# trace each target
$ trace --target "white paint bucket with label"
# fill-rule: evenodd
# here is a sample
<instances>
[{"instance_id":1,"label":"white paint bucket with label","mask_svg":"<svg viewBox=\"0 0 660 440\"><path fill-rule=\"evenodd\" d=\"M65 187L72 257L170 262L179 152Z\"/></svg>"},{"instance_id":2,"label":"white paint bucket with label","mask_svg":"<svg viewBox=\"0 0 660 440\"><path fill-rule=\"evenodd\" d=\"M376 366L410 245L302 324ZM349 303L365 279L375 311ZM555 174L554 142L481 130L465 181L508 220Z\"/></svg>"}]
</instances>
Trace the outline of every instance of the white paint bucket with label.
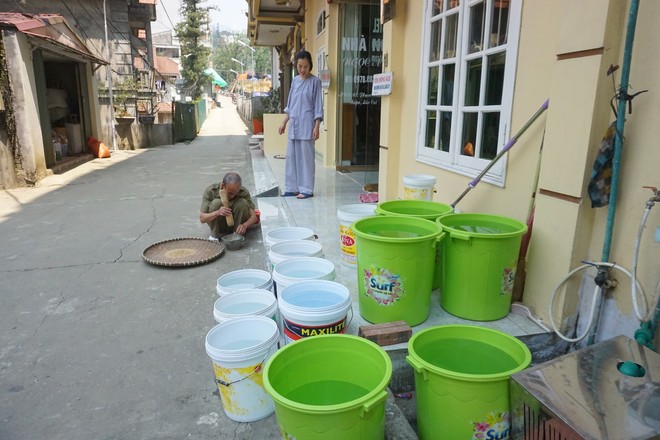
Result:
<instances>
[{"instance_id":1,"label":"white paint bucket with label","mask_svg":"<svg viewBox=\"0 0 660 440\"><path fill-rule=\"evenodd\" d=\"M323 258L324 254L323 253L322 246L319 242L310 240L295 240L291 241L284 241L273 244L269 249L268 254L272 267L281 262L292 258L301 257L316 257Z\"/></svg>"},{"instance_id":2,"label":"white paint bucket with label","mask_svg":"<svg viewBox=\"0 0 660 440\"><path fill-rule=\"evenodd\" d=\"M252 289L261 289L270 290L272 287L272 279L271 274L267 271L256 269L243 269L230 272L219 277L217 281L216 289L217 293L221 296L238 292L243 290Z\"/></svg>"},{"instance_id":3,"label":"white paint bucket with label","mask_svg":"<svg viewBox=\"0 0 660 440\"><path fill-rule=\"evenodd\" d=\"M336 213L340 224L339 229L340 238L341 262L346 266L355 268L357 263L356 255L357 253L356 239L354 231L351 228L351 224L363 218L375 215L376 204L362 204L353 204L341 206Z\"/></svg>"},{"instance_id":4,"label":"white paint bucket with label","mask_svg":"<svg viewBox=\"0 0 660 440\"><path fill-rule=\"evenodd\" d=\"M268 248L277 243L282 241L303 240L312 240L316 238L314 232L310 229L302 227L282 227L271 230L266 233L265 242Z\"/></svg>"},{"instance_id":5,"label":"white paint bucket with label","mask_svg":"<svg viewBox=\"0 0 660 440\"><path fill-rule=\"evenodd\" d=\"M334 264L330 261L322 258L314 257L297 257L286 260L275 265L272 276L275 284L275 289L276 294L287 286L299 282L307 280L328 280L333 281L336 275Z\"/></svg>"},{"instance_id":6,"label":"white paint bucket with label","mask_svg":"<svg viewBox=\"0 0 660 440\"><path fill-rule=\"evenodd\" d=\"M271 291L263 289L249 289L238 292L235 294L225 295L217 299L214 305L214 318L218 323L222 323L230 319L251 316L264 316L272 319L276 319L277 307L277 301L274 295Z\"/></svg>"},{"instance_id":7,"label":"white paint bucket with label","mask_svg":"<svg viewBox=\"0 0 660 440\"><path fill-rule=\"evenodd\" d=\"M324 334L344 333L348 325L347 316L352 304L349 290L341 284L333 281L325 280L307 280L292 284L282 289L278 299L278 303L283 325L283 332L287 343L306 337Z\"/></svg>"},{"instance_id":8,"label":"white paint bucket with label","mask_svg":"<svg viewBox=\"0 0 660 440\"><path fill-rule=\"evenodd\" d=\"M408 200L426 200L430 201L433 199L434 187L436 180L435 176L418 174L420 175L406 175L403 180L404 186L404 192L403 199Z\"/></svg>"},{"instance_id":9,"label":"white paint bucket with label","mask_svg":"<svg viewBox=\"0 0 660 440\"><path fill-rule=\"evenodd\" d=\"M279 338L278 326L274 320L260 315L233 319L217 325L210 330L206 336L205 345L207 353L211 359L225 414L231 419L238 422L252 422L266 417L274 412L274 403L263 387L262 371L265 363L271 355L276 352Z\"/></svg>"}]
</instances>

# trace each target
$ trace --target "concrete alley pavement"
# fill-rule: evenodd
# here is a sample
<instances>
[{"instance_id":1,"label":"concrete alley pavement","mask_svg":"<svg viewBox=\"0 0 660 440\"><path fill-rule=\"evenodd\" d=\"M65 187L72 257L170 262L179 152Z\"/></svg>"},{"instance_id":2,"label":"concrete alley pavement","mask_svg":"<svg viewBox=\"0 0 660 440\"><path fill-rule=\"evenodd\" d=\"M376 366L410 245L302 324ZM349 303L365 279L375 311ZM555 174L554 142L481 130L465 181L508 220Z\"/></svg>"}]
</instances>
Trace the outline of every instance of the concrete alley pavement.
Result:
<instances>
[{"instance_id":1,"label":"concrete alley pavement","mask_svg":"<svg viewBox=\"0 0 660 440\"><path fill-rule=\"evenodd\" d=\"M177 237L209 237L208 226L199 223L198 216L203 189L231 170L239 172L247 189L254 188L247 131L230 102L212 111L195 141L137 151L114 151L110 159L96 159L64 174L47 177L36 187L0 191L0 379L0 440L31 439L280 439L274 416L255 423L234 423L224 415L203 338L214 323L215 282L221 274L243 268L264 268L267 260L259 227L248 232L245 247L239 252L227 252L217 260L206 265L176 269L153 266L142 261L142 251L153 243Z\"/></svg>"}]
</instances>

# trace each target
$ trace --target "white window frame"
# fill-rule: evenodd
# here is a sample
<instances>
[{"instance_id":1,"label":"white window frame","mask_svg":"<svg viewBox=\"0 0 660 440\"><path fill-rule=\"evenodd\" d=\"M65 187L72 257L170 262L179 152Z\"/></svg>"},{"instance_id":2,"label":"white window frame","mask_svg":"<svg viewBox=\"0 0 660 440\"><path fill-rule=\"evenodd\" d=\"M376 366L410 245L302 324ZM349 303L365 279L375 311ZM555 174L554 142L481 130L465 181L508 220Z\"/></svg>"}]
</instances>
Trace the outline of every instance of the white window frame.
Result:
<instances>
[{"instance_id":1,"label":"white window frame","mask_svg":"<svg viewBox=\"0 0 660 440\"><path fill-rule=\"evenodd\" d=\"M318 73L328 68L327 63L327 54L325 46L320 46L316 52L316 60L314 64L314 72Z\"/></svg>"},{"instance_id":2,"label":"white window frame","mask_svg":"<svg viewBox=\"0 0 660 440\"><path fill-rule=\"evenodd\" d=\"M467 77L466 62L477 57L483 57L481 77L481 88L485 87L485 80L488 69L485 62L488 54L501 52L504 47L506 56L501 105L479 106L469 106L471 112L479 112L487 109L500 112L497 153L502 150L509 138L511 111L513 96L522 4L522 0L510 0L507 43L496 48L483 50L468 55L468 45L463 43L468 40L469 26L469 8L481 3L485 4L486 23L495 0L460 0L459 11L454 78L459 82L454 87L452 106L441 106L439 99L436 105L427 105L429 66L437 65L441 71L444 60L429 62L429 56L431 35L432 11L434 0L425 0L423 23L419 104L416 143L416 160L440 168L471 177L476 177L492 160L462 155L462 138L464 99ZM426 147L426 114L429 109L438 110L437 119L440 111L452 111L452 120L450 133L451 139L448 153L439 149L437 139L435 148ZM489 171L481 180L503 187L506 179L506 154ZM457 12L455 8L443 11L440 16L450 15ZM444 46L444 31L440 43L440 51ZM481 133L480 123L476 132Z\"/></svg>"}]
</instances>

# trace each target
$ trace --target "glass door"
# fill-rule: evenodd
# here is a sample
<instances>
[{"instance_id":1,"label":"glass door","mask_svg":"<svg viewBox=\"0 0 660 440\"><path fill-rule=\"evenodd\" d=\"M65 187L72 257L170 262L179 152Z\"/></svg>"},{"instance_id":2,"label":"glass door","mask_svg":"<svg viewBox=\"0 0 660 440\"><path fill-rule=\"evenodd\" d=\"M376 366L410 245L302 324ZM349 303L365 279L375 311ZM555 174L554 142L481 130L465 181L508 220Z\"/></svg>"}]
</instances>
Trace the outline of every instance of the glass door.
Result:
<instances>
[{"instance_id":1,"label":"glass door","mask_svg":"<svg viewBox=\"0 0 660 440\"><path fill-rule=\"evenodd\" d=\"M371 184L378 181L378 173L381 98L371 94L374 74L382 73L382 25L380 21L380 6L361 4L343 4L340 34L340 50L338 76L339 97L340 105L338 154L337 169L343 172L355 173L354 177L362 184Z\"/></svg>"}]
</instances>

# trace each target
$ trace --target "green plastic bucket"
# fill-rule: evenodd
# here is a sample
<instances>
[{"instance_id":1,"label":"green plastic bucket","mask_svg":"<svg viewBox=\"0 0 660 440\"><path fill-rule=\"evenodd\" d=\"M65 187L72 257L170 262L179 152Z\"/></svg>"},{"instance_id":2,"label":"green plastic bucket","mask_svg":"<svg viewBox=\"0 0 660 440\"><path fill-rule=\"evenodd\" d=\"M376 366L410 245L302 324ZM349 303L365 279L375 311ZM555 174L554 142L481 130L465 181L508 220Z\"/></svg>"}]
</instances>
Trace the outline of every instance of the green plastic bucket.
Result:
<instances>
[{"instance_id":1,"label":"green plastic bucket","mask_svg":"<svg viewBox=\"0 0 660 440\"><path fill-rule=\"evenodd\" d=\"M287 345L275 353L266 364L264 372L264 387L275 403L275 410L278 426L283 439L328 440L333 439L384 439L386 389L391 378L392 366L389 355L375 343L355 336L339 334L332 334L301 339Z\"/></svg>"},{"instance_id":2,"label":"green plastic bucket","mask_svg":"<svg viewBox=\"0 0 660 440\"><path fill-rule=\"evenodd\" d=\"M442 273L440 302L443 309L456 316L469 320L486 321L501 319L507 315L510 308L514 281L522 236L527 230L527 226L522 222L504 217L480 214L451 214L435 220L446 234L442 247Z\"/></svg>"},{"instance_id":3,"label":"green plastic bucket","mask_svg":"<svg viewBox=\"0 0 660 440\"><path fill-rule=\"evenodd\" d=\"M379 215L404 216L422 218L433 221L440 217L453 213L453 206L431 201L419 200L394 200L380 203L376 208L376 213ZM432 285L433 290L440 287L442 270L441 265L441 253L442 247L438 245L436 253L435 267Z\"/></svg>"},{"instance_id":4,"label":"green plastic bucket","mask_svg":"<svg viewBox=\"0 0 660 440\"><path fill-rule=\"evenodd\" d=\"M526 368L531 363L531 354L528 348L517 338L492 329L466 325L449 325L429 328L414 335L408 343L409 353L405 360L414 368L417 411L418 433L420 439L510 439L510 412L509 379L511 375Z\"/></svg>"},{"instance_id":5,"label":"green plastic bucket","mask_svg":"<svg viewBox=\"0 0 660 440\"><path fill-rule=\"evenodd\" d=\"M373 323L380 323L401 320L412 326L422 323L429 315L430 303L436 247L444 235L437 224L428 220L409 217L376 216L359 220L351 225L357 237L357 253L359 304L360 315L366 320Z\"/></svg>"}]
</instances>

